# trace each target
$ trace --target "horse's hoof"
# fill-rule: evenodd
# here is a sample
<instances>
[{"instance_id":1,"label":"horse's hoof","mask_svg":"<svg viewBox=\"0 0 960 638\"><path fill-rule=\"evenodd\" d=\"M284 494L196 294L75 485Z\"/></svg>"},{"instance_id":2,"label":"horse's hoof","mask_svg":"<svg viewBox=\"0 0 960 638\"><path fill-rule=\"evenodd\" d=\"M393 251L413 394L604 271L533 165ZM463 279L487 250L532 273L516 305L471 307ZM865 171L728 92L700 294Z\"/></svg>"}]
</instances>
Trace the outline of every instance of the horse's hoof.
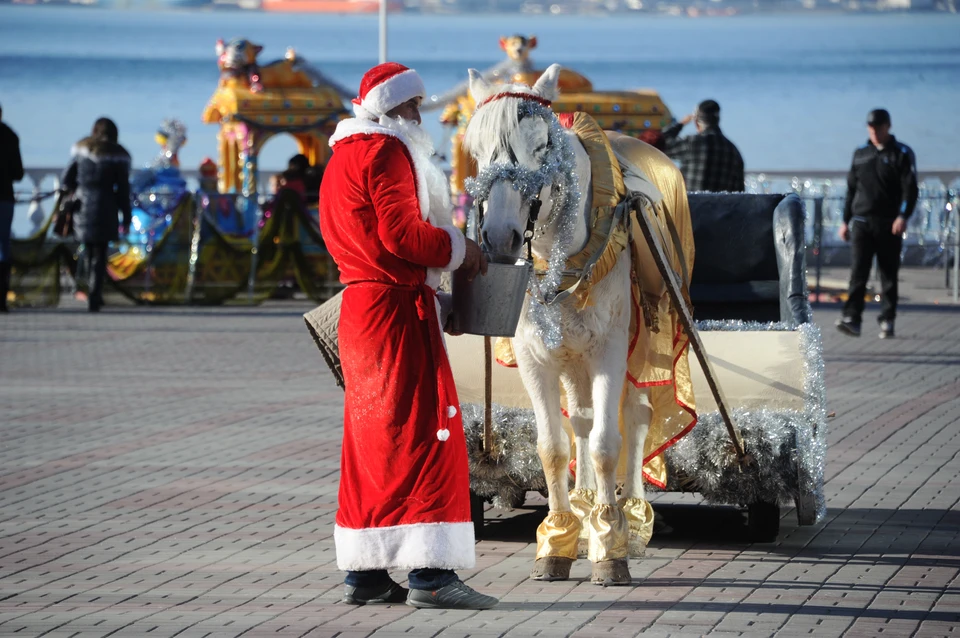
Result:
<instances>
[{"instance_id":1,"label":"horse's hoof","mask_svg":"<svg viewBox=\"0 0 960 638\"><path fill-rule=\"evenodd\" d=\"M591 583L603 586L615 586L630 585L632 581L629 571L627 558L596 562L592 566Z\"/></svg>"},{"instance_id":2,"label":"horse's hoof","mask_svg":"<svg viewBox=\"0 0 960 638\"><path fill-rule=\"evenodd\" d=\"M640 535L631 533L628 544L628 554L630 558L643 558L647 547L647 544Z\"/></svg>"},{"instance_id":3,"label":"horse's hoof","mask_svg":"<svg viewBox=\"0 0 960 638\"><path fill-rule=\"evenodd\" d=\"M569 579L570 570L574 559L562 557L548 556L536 560L534 568L530 575L530 579L544 581L560 581Z\"/></svg>"}]
</instances>

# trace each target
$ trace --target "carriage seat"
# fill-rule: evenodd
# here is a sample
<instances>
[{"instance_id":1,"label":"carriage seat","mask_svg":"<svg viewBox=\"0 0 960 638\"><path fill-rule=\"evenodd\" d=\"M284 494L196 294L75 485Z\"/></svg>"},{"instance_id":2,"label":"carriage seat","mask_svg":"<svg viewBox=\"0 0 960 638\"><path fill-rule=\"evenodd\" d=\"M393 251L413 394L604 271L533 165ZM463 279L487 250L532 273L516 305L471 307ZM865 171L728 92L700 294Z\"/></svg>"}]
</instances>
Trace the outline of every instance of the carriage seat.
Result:
<instances>
[{"instance_id":1,"label":"carriage seat","mask_svg":"<svg viewBox=\"0 0 960 638\"><path fill-rule=\"evenodd\" d=\"M695 319L739 320L767 322L781 321L794 325L811 322L811 312L807 297L804 230L804 210L802 202L796 194L695 193L688 195L696 251L690 291Z\"/></svg>"}]
</instances>

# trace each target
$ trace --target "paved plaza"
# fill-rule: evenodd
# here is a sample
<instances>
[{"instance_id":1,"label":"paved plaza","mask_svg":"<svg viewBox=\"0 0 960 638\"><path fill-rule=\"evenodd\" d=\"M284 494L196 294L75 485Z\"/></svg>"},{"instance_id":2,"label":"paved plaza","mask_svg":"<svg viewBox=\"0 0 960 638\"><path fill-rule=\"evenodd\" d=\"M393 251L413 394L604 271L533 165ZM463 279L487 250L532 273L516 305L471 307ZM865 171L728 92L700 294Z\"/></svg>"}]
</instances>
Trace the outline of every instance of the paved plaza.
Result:
<instances>
[{"instance_id":1,"label":"paved plaza","mask_svg":"<svg viewBox=\"0 0 960 638\"><path fill-rule=\"evenodd\" d=\"M477 568L460 573L469 584L503 600L497 609L479 612L415 610L404 605L353 607L340 603L342 575L336 571L332 531L337 497L342 399L300 318L309 305L280 301L257 308L167 308L111 307L93 316L71 299L57 309L14 312L0 319L0 636L223 636L441 636L795 636L960 636L960 308L911 305L907 299L894 341L877 340L871 307L862 339L844 338L832 329L837 307L820 307L815 316L823 328L830 418L826 521L815 527L798 527L794 510L783 507L779 541L751 545L740 511L703 505L695 495L659 495L654 506L675 527L672 534L654 538L645 558L631 561L634 586L604 589L590 584L587 561L577 561L569 582L544 583L527 580L535 552L534 529L545 513L542 498L532 494L527 507L511 512L488 511L486 538L477 544Z\"/></svg>"}]
</instances>

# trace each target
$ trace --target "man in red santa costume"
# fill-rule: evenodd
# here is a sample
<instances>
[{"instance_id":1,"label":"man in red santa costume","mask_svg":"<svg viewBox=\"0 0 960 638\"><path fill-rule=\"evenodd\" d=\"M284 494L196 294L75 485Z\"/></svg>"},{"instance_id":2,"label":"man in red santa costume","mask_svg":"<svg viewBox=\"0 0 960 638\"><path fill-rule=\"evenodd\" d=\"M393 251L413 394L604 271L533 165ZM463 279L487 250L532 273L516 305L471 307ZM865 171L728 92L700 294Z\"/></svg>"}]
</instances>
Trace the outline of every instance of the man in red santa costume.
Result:
<instances>
[{"instance_id":1,"label":"man in red santa costume","mask_svg":"<svg viewBox=\"0 0 960 638\"><path fill-rule=\"evenodd\" d=\"M465 238L450 222L447 180L432 162L433 148L429 135L420 128L419 106L426 92L417 72L396 63L384 63L365 73L354 108L357 117L340 122L330 141L333 151L320 188L320 224L327 248L339 267L341 283L345 284L338 333L345 388L344 432L335 538L338 568L347 571L344 602L356 604L405 602L414 607L485 609L496 605L498 599L478 593L462 582L454 570L475 566L475 542L470 513L467 453L457 395L444 344L436 289L442 271L463 270L470 278L486 270L486 262L477 244ZM390 578L387 569L408 570L409 593Z\"/></svg>"}]
</instances>

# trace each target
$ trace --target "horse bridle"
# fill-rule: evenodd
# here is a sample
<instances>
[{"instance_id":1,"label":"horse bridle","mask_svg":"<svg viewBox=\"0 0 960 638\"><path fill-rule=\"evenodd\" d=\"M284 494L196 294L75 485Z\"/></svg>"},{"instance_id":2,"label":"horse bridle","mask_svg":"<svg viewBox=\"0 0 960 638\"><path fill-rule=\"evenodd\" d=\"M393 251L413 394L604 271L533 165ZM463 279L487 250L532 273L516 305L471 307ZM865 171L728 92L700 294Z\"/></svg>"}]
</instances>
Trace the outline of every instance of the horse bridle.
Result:
<instances>
[{"instance_id":1,"label":"horse bridle","mask_svg":"<svg viewBox=\"0 0 960 638\"><path fill-rule=\"evenodd\" d=\"M528 209L526 227L523 234L523 241L527 249L527 259L532 261L532 241L535 235L535 227L539 217L539 213L542 206L542 201L538 193L534 198L530 200ZM479 231L482 227L484 216L484 205L487 200L481 199L477 199L477 233L482 242L482 236Z\"/></svg>"},{"instance_id":2,"label":"horse bridle","mask_svg":"<svg viewBox=\"0 0 960 638\"><path fill-rule=\"evenodd\" d=\"M535 228L537 223L542 205L541 194L542 188L529 198L526 227L523 234L523 240L527 248L527 259L532 261L532 242L536 234ZM504 92L495 94L485 99L477 106L477 110L492 101L508 97L517 98L527 102L535 102L550 109L552 102L538 96L522 93ZM484 215L484 199L477 198L477 222L478 238L482 238L479 231L482 227ZM520 168L520 164L513 147L508 144L507 148L510 165ZM521 103L518 113L518 121L522 121L529 113L524 110ZM553 144L549 139L545 148L550 149Z\"/></svg>"}]
</instances>

